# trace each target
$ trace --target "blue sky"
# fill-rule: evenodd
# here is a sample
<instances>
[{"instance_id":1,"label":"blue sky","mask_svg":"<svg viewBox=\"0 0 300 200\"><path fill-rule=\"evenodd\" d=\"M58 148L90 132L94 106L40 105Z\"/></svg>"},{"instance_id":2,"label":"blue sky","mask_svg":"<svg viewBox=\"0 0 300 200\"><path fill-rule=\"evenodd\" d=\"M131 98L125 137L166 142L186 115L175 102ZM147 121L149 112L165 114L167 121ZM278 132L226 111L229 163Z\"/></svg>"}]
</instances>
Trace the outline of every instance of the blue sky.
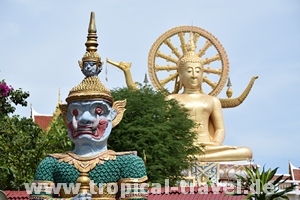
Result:
<instances>
[{"instance_id":1,"label":"blue sky","mask_svg":"<svg viewBox=\"0 0 300 200\"><path fill-rule=\"evenodd\" d=\"M123 61L132 62L132 74L135 81L143 82L144 74L148 71L147 64L148 54L152 45L159 36L170 29L179 26L191 25L203 28L216 36L225 49L230 63L230 75L233 92L233 97L237 97L245 88L252 76L259 75L250 94L240 107L224 110L224 116L227 134L224 144L239 146L247 146L253 150L255 163L271 168L279 167L279 173L288 173L288 159L296 166L300 167L300 106L299 102L300 68L300 2L296 0L260 0L244 1L234 0L222 1L212 0L208 1L200 0L171 1L145 0L93 0L89 1L69 0L62 1L48 0L10 0L1 2L0 11L0 55L1 59L0 70L0 78L17 88L21 87L30 93L29 103L40 113L52 114L58 101L58 91L60 87L62 101L66 98L70 89L81 81L83 77L76 62L82 58L85 51L85 46L88 24L91 10L96 13L96 22L98 33L98 51L103 60L107 58L117 61ZM100 77L105 85L110 89L126 86L123 72L108 64L108 82L104 81L105 74L101 73ZM30 117L30 106L26 108L18 108L17 114ZM218 97L226 98L222 92Z\"/></svg>"}]
</instances>

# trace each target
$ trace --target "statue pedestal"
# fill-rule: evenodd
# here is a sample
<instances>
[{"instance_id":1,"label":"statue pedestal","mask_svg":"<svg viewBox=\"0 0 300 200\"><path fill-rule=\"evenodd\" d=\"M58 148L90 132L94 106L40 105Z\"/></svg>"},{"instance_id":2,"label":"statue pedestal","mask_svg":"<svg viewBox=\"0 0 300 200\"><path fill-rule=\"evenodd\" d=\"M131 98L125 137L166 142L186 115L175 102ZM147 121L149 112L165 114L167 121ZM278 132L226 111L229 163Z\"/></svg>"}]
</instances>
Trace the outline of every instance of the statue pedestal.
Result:
<instances>
[{"instance_id":1,"label":"statue pedestal","mask_svg":"<svg viewBox=\"0 0 300 200\"><path fill-rule=\"evenodd\" d=\"M238 161L220 162L219 165L219 179L225 181L235 181L236 179L235 173L236 174L243 176L245 172L245 169L246 167L251 168L251 166L257 166L257 164L253 163L252 164L250 160L246 160L242 161Z\"/></svg>"},{"instance_id":2,"label":"statue pedestal","mask_svg":"<svg viewBox=\"0 0 300 200\"><path fill-rule=\"evenodd\" d=\"M193 186L210 185L210 183L213 184L218 182L219 178L219 163L213 162L196 162L193 167L189 170L186 170L183 172L185 177L185 181L187 182L189 186Z\"/></svg>"},{"instance_id":3,"label":"statue pedestal","mask_svg":"<svg viewBox=\"0 0 300 200\"><path fill-rule=\"evenodd\" d=\"M250 162L252 161L246 160L244 161L239 161L217 162L196 162L194 166L189 170L184 170L183 175L184 173L185 179L185 180L189 186L196 186L207 185L209 178L210 178L212 185L214 184L227 186L232 184L232 183L236 181L236 177L235 174L243 175L245 173L245 169L246 167L250 168L252 166L256 166L258 165Z\"/></svg>"}]
</instances>

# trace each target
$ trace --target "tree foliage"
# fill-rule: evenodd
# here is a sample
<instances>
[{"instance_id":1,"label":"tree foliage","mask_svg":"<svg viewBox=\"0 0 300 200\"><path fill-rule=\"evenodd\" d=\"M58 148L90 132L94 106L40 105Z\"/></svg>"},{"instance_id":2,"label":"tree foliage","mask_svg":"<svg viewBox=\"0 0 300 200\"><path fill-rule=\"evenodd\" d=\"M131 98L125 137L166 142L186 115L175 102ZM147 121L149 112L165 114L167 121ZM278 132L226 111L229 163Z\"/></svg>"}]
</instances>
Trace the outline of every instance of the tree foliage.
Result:
<instances>
[{"instance_id":1,"label":"tree foliage","mask_svg":"<svg viewBox=\"0 0 300 200\"><path fill-rule=\"evenodd\" d=\"M24 189L24 183L31 182L34 176L36 168L41 161L48 153L59 152L67 150L72 150L72 144L66 133L66 129L61 116L52 122L50 130L46 133L36 124L32 120L31 118L21 118L17 115L10 116L9 114L14 114L15 106L18 105L27 106L27 102L26 100L29 96L29 92L23 92L23 89L14 90L12 86L6 84L6 83L3 79L0 83L0 180L0 189L17 190Z\"/></svg>"},{"instance_id":2,"label":"tree foliage","mask_svg":"<svg viewBox=\"0 0 300 200\"><path fill-rule=\"evenodd\" d=\"M62 118L62 116L58 116L56 119L51 122L50 128L47 132L43 137L43 141L44 145L47 150L46 154L53 153L60 153L68 151L72 151L74 149L74 145L71 140L68 136L67 133L67 129L65 124Z\"/></svg>"},{"instance_id":3,"label":"tree foliage","mask_svg":"<svg viewBox=\"0 0 300 200\"><path fill-rule=\"evenodd\" d=\"M1 178L0 185L0 189L14 189L16 190L24 188L24 183L29 183L32 179L38 164L43 156L43 148L40 144L41 140L42 131L31 119L27 118L21 118L15 115L11 117L7 116L0 118L0 172Z\"/></svg>"},{"instance_id":4,"label":"tree foliage","mask_svg":"<svg viewBox=\"0 0 300 200\"><path fill-rule=\"evenodd\" d=\"M14 112L16 108L15 107L16 105L27 106L27 102L26 100L29 96L29 92L25 92L20 88L16 90L10 85L6 85L8 84L3 79L0 83L0 117L4 117L3 116Z\"/></svg>"},{"instance_id":5,"label":"tree foliage","mask_svg":"<svg viewBox=\"0 0 300 200\"><path fill-rule=\"evenodd\" d=\"M111 92L115 100L127 100L126 110L122 120L119 125L114 128L108 142L110 148L116 151L137 151L139 156L143 158L145 162L147 170L147 174L150 182L164 184L165 179L170 179L170 184L173 185L182 178L181 172L189 167L192 163L188 156L195 154L200 152L200 148L193 145L196 134L190 131L194 125L193 121L189 119L186 110L182 107L174 100L165 101L165 97L162 93L154 91L151 87L143 87L138 90L134 90L127 88L116 89Z\"/></svg>"},{"instance_id":6,"label":"tree foliage","mask_svg":"<svg viewBox=\"0 0 300 200\"><path fill-rule=\"evenodd\" d=\"M42 131L40 127L29 118L21 118L14 114L12 117L6 116L0 119L0 179L1 177L0 185L0 189L17 190L24 189L24 183L28 183L32 181L38 165L45 156L50 153L59 153L69 151L73 149L73 144L67 135L66 128L62 119L60 116L50 124L51 126L48 132Z\"/></svg>"},{"instance_id":7,"label":"tree foliage","mask_svg":"<svg viewBox=\"0 0 300 200\"><path fill-rule=\"evenodd\" d=\"M16 90L12 86L7 84L4 79L0 83L0 176L0 189L19 189L24 187L24 182L28 182L31 180L38 163L40 162L41 154L38 143L39 143L39 137L42 131L31 119L21 118L16 115L10 116L7 114L13 114L16 108L14 107L17 105L27 106L27 102L26 100L29 96L29 92L24 92L21 88Z\"/></svg>"},{"instance_id":8,"label":"tree foliage","mask_svg":"<svg viewBox=\"0 0 300 200\"><path fill-rule=\"evenodd\" d=\"M249 192L247 195L247 199L262 200L284 199L288 199L287 195L286 194L294 189L295 185L291 185L287 187L281 188L280 186L284 184L288 179L288 178L284 179L282 174L274 180L274 177L277 171L278 167L274 169L268 169L266 172L264 166L261 172L259 171L259 167L255 166L252 166L252 168L246 168L246 176L238 175L236 175L241 184L242 190L245 190ZM235 195L239 195L241 194L237 194Z\"/></svg>"}]
</instances>

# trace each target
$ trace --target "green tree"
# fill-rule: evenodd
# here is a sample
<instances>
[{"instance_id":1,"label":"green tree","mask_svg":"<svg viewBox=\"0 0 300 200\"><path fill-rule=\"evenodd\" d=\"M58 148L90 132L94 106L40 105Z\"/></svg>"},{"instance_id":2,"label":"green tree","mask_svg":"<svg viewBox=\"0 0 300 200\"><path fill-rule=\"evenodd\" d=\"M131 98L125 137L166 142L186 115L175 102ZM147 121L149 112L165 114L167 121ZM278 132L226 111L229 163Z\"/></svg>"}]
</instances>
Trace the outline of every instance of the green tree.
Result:
<instances>
[{"instance_id":1,"label":"green tree","mask_svg":"<svg viewBox=\"0 0 300 200\"><path fill-rule=\"evenodd\" d=\"M74 149L74 145L70 139L67 134L67 129L61 115L59 115L56 119L51 122L49 131L45 134L44 134L42 139L44 144L43 144L46 150L45 154L54 153L60 153L68 151L72 151Z\"/></svg>"},{"instance_id":2,"label":"green tree","mask_svg":"<svg viewBox=\"0 0 300 200\"><path fill-rule=\"evenodd\" d=\"M73 144L67 135L66 128L61 116L57 117L51 124L49 131L45 132L29 118L21 118L16 115L10 116L12 117L6 116L0 119L0 179L1 177L0 185L0 189L15 190L24 189L24 183L30 183L33 179L36 170L38 165L45 156L50 153L57 153L69 151L73 149Z\"/></svg>"},{"instance_id":3,"label":"green tree","mask_svg":"<svg viewBox=\"0 0 300 200\"><path fill-rule=\"evenodd\" d=\"M11 117L5 116L0 118L0 185L0 189L4 189L15 190L24 189L24 183L29 183L32 179L38 164L40 162L43 155L43 149L40 143L40 138L43 132L31 119L27 118L21 118L15 115Z\"/></svg>"},{"instance_id":4,"label":"green tree","mask_svg":"<svg viewBox=\"0 0 300 200\"><path fill-rule=\"evenodd\" d=\"M170 179L170 185L176 184L182 177L181 173L184 169L188 169L192 163L192 159L189 156L200 152L200 148L193 145L196 134L190 130L194 126L194 122L188 118L187 111L174 100L165 101L165 97L162 93L154 91L151 87L142 87L137 90L126 88L116 89L112 91L112 96L117 100L127 99L126 110L122 120L119 125L114 128L108 141L110 148L116 151L137 151L138 155L143 158L146 165L148 178L150 182L164 184L164 179Z\"/></svg>"},{"instance_id":5,"label":"green tree","mask_svg":"<svg viewBox=\"0 0 300 200\"><path fill-rule=\"evenodd\" d=\"M16 115L10 116L7 114L13 114L16 108L14 107L17 105L27 106L27 102L26 100L29 96L29 92L24 92L21 88L16 90L12 86L7 84L4 79L0 83L0 176L0 189L24 189L24 183L32 180L32 176L40 160L42 153L38 147L40 135L42 131L31 119L21 118Z\"/></svg>"},{"instance_id":6,"label":"green tree","mask_svg":"<svg viewBox=\"0 0 300 200\"><path fill-rule=\"evenodd\" d=\"M241 184L241 189L249 192L249 194L247 194L247 199L256 200L266 200L281 199L285 199L289 200L286 194L294 189L295 185L291 185L287 187L281 188L280 186L284 184L288 179L288 178L284 179L282 174L274 180L274 177L277 171L278 167L274 169L268 169L266 172L264 166L261 172L259 171L259 167L255 166L252 166L252 168L246 168L246 175L244 176L240 175L236 175L238 180L237 185ZM237 195L242 195L240 194L234 194Z\"/></svg>"}]
</instances>

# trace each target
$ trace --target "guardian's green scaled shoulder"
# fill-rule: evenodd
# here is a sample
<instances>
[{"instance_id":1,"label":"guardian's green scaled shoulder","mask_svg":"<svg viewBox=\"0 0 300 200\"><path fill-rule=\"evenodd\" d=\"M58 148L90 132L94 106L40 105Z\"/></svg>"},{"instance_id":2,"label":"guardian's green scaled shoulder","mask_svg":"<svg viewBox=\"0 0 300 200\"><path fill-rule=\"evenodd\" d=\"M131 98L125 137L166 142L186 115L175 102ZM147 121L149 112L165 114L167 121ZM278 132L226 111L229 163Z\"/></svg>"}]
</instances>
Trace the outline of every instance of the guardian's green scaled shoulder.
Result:
<instances>
[{"instance_id":1,"label":"guardian's green scaled shoulder","mask_svg":"<svg viewBox=\"0 0 300 200\"><path fill-rule=\"evenodd\" d=\"M41 180L50 181L54 181L53 173L55 169L57 164L58 164L58 160L50 156L48 156L42 160L37 169L36 172L34 179L35 180Z\"/></svg>"},{"instance_id":2,"label":"guardian's green scaled shoulder","mask_svg":"<svg viewBox=\"0 0 300 200\"><path fill-rule=\"evenodd\" d=\"M142 182L146 180L147 180L146 170L144 162L141 158L135 155L130 154L128 155L117 156L117 160L118 162L122 167L121 175L120 180L122 182L127 182L126 179L138 179L138 182Z\"/></svg>"}]
</instances>

